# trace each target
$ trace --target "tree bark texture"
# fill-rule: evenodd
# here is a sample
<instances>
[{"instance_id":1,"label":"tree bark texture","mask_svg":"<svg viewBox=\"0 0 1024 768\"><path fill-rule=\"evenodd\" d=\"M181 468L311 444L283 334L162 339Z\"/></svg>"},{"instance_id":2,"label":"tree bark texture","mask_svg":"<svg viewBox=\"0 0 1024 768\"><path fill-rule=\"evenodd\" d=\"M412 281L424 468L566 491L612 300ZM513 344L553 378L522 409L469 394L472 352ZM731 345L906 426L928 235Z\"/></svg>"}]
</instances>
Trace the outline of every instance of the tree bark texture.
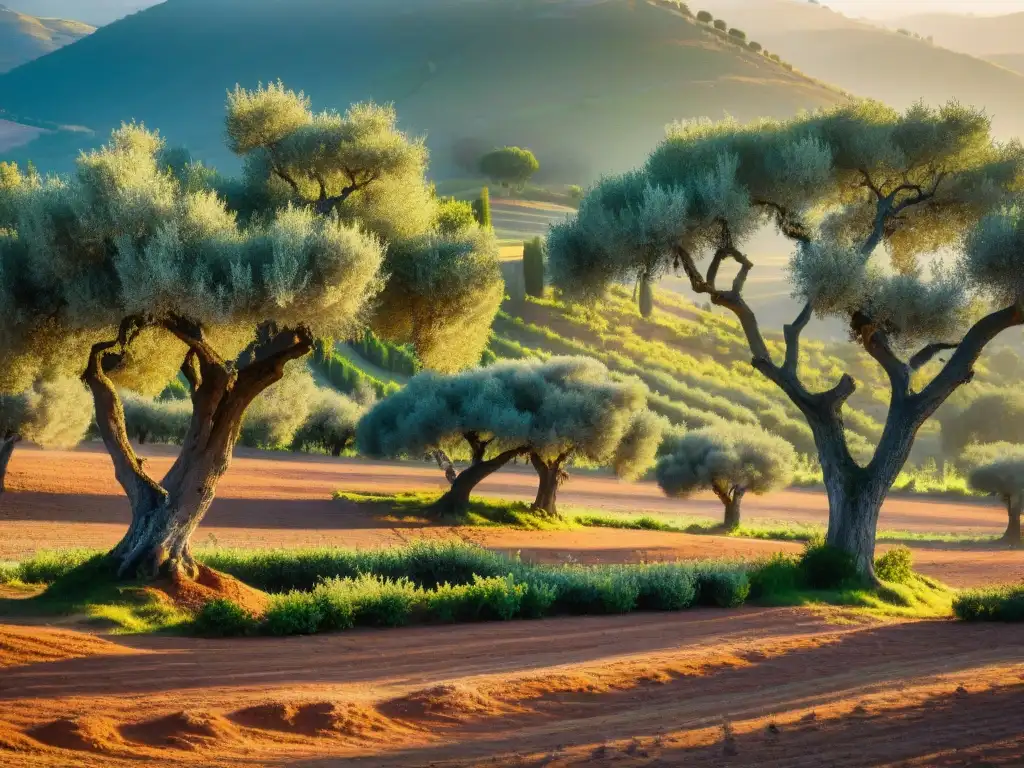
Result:
<instances>
[{"instance_id":1,"label":"tree bark texture","mask_svg":"<svg viewBox=\"0 0 1024 768\"><path fill-rule=\"evenodd\" d=\"M17 444L21 439L20 435L13 433L8 433L0 439L0 493L6 492L6 475L11 457Z\"/></svg>"},{"instance_id":2,"label":"tree bark texture","mask_svg":"<svg viewBox=\"0 0 1024 768\"><path fill-rule=\"evenodd\" d=\"M546 516L554 518L559 516L557 508L557 494L559 488L566 478L563 466L568 457L564 454L551 461L546 461L533 451L530 455L531 463L534 467L538 475L539 481L538 491L532 509Z\"/></svg>"},{"instance_id":3,"label":"tree bark texture","mask_svg":"<svg viewBox=\"0 0 1024 768\"><path fill-rule=\"evenodd\" d=\"M714 491L725 508L723 524L723 528L727 531L734 531L740 527L741 523L741 503L747 489L741 487L723 488L716 487Z\"/></svg>"},{"instance_id":4,"label":"tree bark texture","mask_svg":"<svg viewBox=\"0 0 1024 768\"><path fill-rule=\"evenodd\" d=\"M124 348L130 343L131 333L123 328L120 340L94 345L83 379L92 391L100 434L114 464L115 474L128 498L133 516L127 533L110 554L117 564L119 577L136 577L147 580L175 574L194 579L199 570L190 548L191 537L214 501L217 484L228 468L246 408L257 395L283 376L285 363L307 354L313 343L308 334L287 332L267 334L252 352L249 363L239 370L223 361L205 341L201 330L177 319L163 326L191 348L181 369L191 385L193 412L180 454L166 476L160 482L150 476L129 442L121 400L108 374L121 362Z\"/></svg>"},{"instance_id":5,"label":"tree bark texture","mask_svg":"<svg viewBox=\"0 0 1024 768\"><path fill-rule=\"evenodd\" d=\"M1018 493L1006 498L1008 513L1008 523L1006 531L1002 538L1002 542L1014 547L1020 548L1022 544L1021 531L1021 514L1024 507L1024 494Z\"/></svg>"}]
</instances>

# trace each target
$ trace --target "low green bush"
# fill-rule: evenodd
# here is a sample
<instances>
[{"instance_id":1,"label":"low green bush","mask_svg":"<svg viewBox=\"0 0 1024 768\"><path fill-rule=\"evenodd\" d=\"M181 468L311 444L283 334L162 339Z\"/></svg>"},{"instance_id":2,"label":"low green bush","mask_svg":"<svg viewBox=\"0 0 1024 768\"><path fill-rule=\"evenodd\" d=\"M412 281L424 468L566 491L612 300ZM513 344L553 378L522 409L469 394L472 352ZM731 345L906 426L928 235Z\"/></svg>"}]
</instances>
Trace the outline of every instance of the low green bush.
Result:
<instances>
[{"instance_id":1,"label":"low green bush","mask_svg":"<svg viewBox=\"0 0 1024 768\"><path fill-rule=\"evenodd\" d=\"M259 626L259 620L235 602L227 599L217 599L207 603L194 618L192 629L198 634L210 637L233 637L254 634Z\"/></svg>"},{"instance_id":2,"label":"low green bush","mask_svg":"<svg viewBox=\"0 0 1024 768\"><path fill-rule=\"evenodd\" d=\"M671 611L683 610L695 604L697 593L697 581L693 572L675 565L651 565L638 572L638 587L637 608L642 610Z\"/></svg>"},{"instance_id":3,"label":"low green bush","mask_svg":"<svg viewBox=\"0 0 1024 768\"><path fill-rule=\"evenodd\" d=\"M288 593L274 597L264 618L263 627L268 634L282 636L315 634L320 631L324 616L321 603L313 592L292 591Z\"/></svg>"},{"instance_id":4,"label":"low green bush","mask_svg":"<svg viewBox=\"0 0 1024 768\"><path fill-rule=\"evenodd\" d=\"M40 552L32 558L15 566L5 569L4 574L0 574L0 583L11 581L18 581L28 584L52 584L66 577L88 561L96 558L97 552L89 550L62 550Z\"/></svg>"},{"instance_id":5,"label":"low green bush","mask_svg":"<svg viewBox=\"0 0 1024 768\"><path fill-rule=\"evenodd\" d=\"M794 592L802 586L802 576L799 558L783 553L776 553L771 556L755 563L748 575L750 587L749 597L754 600L761 600L770 599L775 596Z\"/></svg>"},{"instance_id":6,"label":"low green bush","mask_svg":"<svg viewBox=\"0 0 1024 768\"><path fill-rule=\"evenodd\" d=\"M854 559L850 554L831 546L818 538L808 542L800 559L800 568L804 585L810 589L821 590L829 590L840 589L855 582L858 576Z\"/></svg>"},{"instance_id":7,"label":"low green bush","mask_svg":"<svg viewBox=\"0 0 1024 768\"><path fill-rule=\"evenodd\" d=\"M953 600L953 611L957 618L968 621L1024 622L1024 585L971 590L959 593Z\"/></svg>"},{"instance_id":8,"label":"low green bush","mask_svg":"<svg viewBox=\"0 0 1024 768\"><path fill-rule=\"evenodd\" d=\"M731 608L743 605L749 596L750 582L745 568L715 563L702 563L697 566L696 574L697 590L696 600L699 605L711 607Z\"/></svg>"},{"instance_id":9,"label":"low green bush","mask_svg":"<svg viewBox=\"0 0 1024 768\"><path fill-rule=\"evenodd\" d=\"M908 547L901 545L893 548L876 560L875 567L876 576L882 581L900 584L908 584L914 578L912 554Z\"/></svg>"}]
</instances>

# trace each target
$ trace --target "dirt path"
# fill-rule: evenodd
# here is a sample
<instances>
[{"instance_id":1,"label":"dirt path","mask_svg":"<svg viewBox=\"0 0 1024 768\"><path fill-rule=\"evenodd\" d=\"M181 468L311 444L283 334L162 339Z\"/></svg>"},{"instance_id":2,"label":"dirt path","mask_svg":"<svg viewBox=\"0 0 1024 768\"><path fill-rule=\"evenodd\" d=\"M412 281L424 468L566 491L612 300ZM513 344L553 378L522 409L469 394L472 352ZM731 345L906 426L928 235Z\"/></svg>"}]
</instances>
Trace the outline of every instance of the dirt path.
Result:
<instances>
[{"instance_id":1,"label":"dirt path","mask_svg":"<svg viewBox=\"0 0 1024 768\"><path fill-rule=\"evenodd\" d=\"M232 547L388 546L416 537L459 536L496 549L522 552L524 557L544 562L563 562L573 558L589 562L621 562L706 557L759 557L774 551L799 549L795 544L653 532L591 529L565 532L536 532L494 529L426 527L419 523L377 520L354 506L331 500L334 490L393 491L442 488L443 480L434 466L369 462L248 452L238 457L222 482L215 505L197 533L197 542ZM126 527L129 513L105 453L92 449L66 453L18 449L12 461L8 479L9 492L0 497L0 560L16 560L41 549L69 547L102 548L116 543ZM581 473L571 479L561 497L564 503L601 509L675 515L718 515L720 507L715 499L674 500L664 498L652 483L626 484L605 476ZM971 531L990 534L1002 531L1002 511L993 504L893 498L882 512L882 528L924 531ZM1024 580L1024 552L915 547L915 560L922 571L957 586ZM784 492L746 503L747 520L826 521L827 511L824 495L812 492ZM505 498L533 499L535 481L532 472L508 470L483 486L484 493ZM157 475L171 464L168 449L147 449L150 467Z\"/></svg>"},{"instance_id":2,"label":"dirt path","mask_svg":"<svg viewBox=\"0 0 1024 768\"><path fill-rule=\"evenodd\" d=\"M0 766L123 766L145 761L163 765L330 765L415 766L438 765L723 765L813 765L918 764L923 765L1018 764L1024 747L1018 718L1024 699L1024 635L1015 628L934 622L835 627L799 610L748 610L727 613L705 610L679 614L603 617L338 634L285 640L204 641L160 636L119 640L125 652L7 668L0 683Z\"/></svg>"}]
</instances>

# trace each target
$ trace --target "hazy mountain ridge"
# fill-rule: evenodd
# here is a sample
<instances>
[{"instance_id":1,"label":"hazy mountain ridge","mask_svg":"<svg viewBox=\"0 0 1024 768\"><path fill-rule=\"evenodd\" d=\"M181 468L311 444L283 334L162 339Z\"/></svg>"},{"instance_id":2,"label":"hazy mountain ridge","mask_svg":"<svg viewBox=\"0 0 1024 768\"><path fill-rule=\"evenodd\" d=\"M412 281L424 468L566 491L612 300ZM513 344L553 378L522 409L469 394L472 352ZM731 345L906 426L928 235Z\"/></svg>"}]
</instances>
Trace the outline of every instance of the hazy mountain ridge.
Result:
<instances>
[{"instance_id":1,"label":"hazy mountain ridge","mask_svg":"<svg viewBox=\"0 0 1024 768\"><path fill-rule=\"evenodd\" d=\"M876 98L901 109L919 100L936 105L953 99L987 109L997 134L1005 138L1024 134L1024 78L1001 63L994 63L952 49L936 37L935 44L902 34L890 28L849 17L820 5L792 0L760 0L756 4L740 0L705 0L697 4L738 27L806 72L861 96ZM925 37L935 30L893 22L893 27L903 26Z\"/></svg>"},{"instance_id":2,"label":"hazy mountain ridge","mask_svg":"<svg viewBox=\"0 0 1024 768\"><path fill-rule=\"evenodd\" d=\"M53 17L74 18L94 26L105 25L125 16L156 4L163 0L7 0L7 5L12 9L27 15L49 18Z\"/></svg>"},{"instance_id":3,"label":"hazy mountain ridge","mask_svg":"<svg viewBox=\"0 0 1024 768\"><path fill-rule=\"evenodd\" d=\"M9 113L54 123L89 126L99 139L123 120L139 119L219 167L234 163L224 147L222 121L226 91L238 83L247 87L279 78L310 95L317 109L342 108L361 99L395 102L404 128L427 136L436 173L459 174L453 158L455 145L522 144L535 149L545 170L571 181L582 181L641 162L669 122L682 118L783 116L843 100L844 96L745 49L718 39L680 15L641 0L581 3L570 0L334 0L170 0L102 28L88 39L0 78L0 92ZM71 158L74 149L49 139L28 146L23 154L51 167L57 158Z\"/></svg>"},{"instance_id":4,"label":"hazy mountain ridge","mask_svg":"<svg viewBox=\"0 0 1024 768\"><path fill-rule=\"evenodd\" d=\"M92 33L95 28L85 23L59 18L41 18L18 12L0 3L0 73L6 72L76 41Z\"/></svg>"}]
</instances>

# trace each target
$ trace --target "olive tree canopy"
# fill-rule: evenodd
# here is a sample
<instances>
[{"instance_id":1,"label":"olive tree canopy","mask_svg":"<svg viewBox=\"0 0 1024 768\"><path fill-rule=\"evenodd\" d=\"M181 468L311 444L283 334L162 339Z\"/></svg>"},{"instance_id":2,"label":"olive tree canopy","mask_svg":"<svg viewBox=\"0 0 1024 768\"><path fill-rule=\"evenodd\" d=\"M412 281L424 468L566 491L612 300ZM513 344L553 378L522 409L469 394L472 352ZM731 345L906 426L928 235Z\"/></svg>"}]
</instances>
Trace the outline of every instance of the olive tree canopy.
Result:
<instances>
[{"instance_id":1,"label":"olive tree canopy","mask_svg":"<svg viewBox=\"0 0 1024 768\"><path fill-rule=\"evenodd\" d=\"M424 372L411 379L405 388L377 404L361 421L357 433L357 448L367 456L382 457L437 455L453 486L438 506L439 513L463 509L474 487L517 457L529 455L549 475L558 478L566 461L574 455L614 466L622 476L636 477L652 464L660 435L660 421L645 411L646 389L638 382L614 382L603 364L588 358L554 358L546 362L522 361L500 363L449 377ZM457 451L463 442L468 448L470 465L458 475L447 456Z\"/></svg>"},{"instance_id":2,"label":"olive tree canopy","mask_svg":"<svg viewBox=\"0 0 1024 768\"><path fill-rule=\"evenodd\" d=\"M830 500L829 543L852 554L864 578L872 580L875 531L881 503L906 460L919 427L952 392L971 379L973 367L985 345L1004 329L1024 323L1024 214L1012 201L1021 188L1024 151L1018 144L996 144L985 114L953 103L938 110L918 105L900 113L874 102L860 102L781 121L764 120L751 124L697 122L676 125L641 170L603 180L586 197L576 218L553 228L549 240L549 265L555 284L583 297L598 295L613 281L655 280L674 270L683 272L694 291L736 314L746 335L754 367L781 388L802 412L814 434ZM852 456L843 427L843 406L857 386L848 374L827 391L811 392L799 378L800 336L813 317L842 317L852 336L885 371L891 386L891 405L883 434L871 461L863 467ZM802 311L784 330L785 353L781 361L774 357L743 291L755 265L743 247L752 234L769 221L794 244L789 277ZM951 353L941 368L935 358L943 351ZM948 254L945 263L930 258L939 251Z\"/></svg>"},{"instance_id":3,"label":"olive tree canopy","mask_svg":"<svg viewBox=\"0 0 1024 768\"><path fill-rule=\"evenodd\" d=\"M1024 507L1024 446L1005 442L972 446L965 451L964 462L972 467L968 476L970 486L975 490L999 496L1007 504L1008 518L1008 525L1002 540L1006 543L1016 547L1021 546L1021 514Z\"/></svg>"},{"instance_id":4,"label":"olive tree canopy","mask_svg":"<svg viewBox=\"0 0 1024 768\"><path fill-rule=\"evenodd\" d=\"M940 416L942 449L946 455L955 459L972 443L988 444L1002 442L1019 443L1024 442L1024 394L1011 389L1001 389L983 393L961 408L949 409Z\"/></svg>"},{"instance_id":5,"label":"olive tree canopy","mask_svg":"<svg viewBox=\"0 0 1024 768\"><path fill-rule=\"evenodd\" d=\"M498 183L506 187L512 186L521 187L539 170L539 162L530 150L512 146L507 146L492 151L484 155L480 161L480 169L482 173Z\"/></svg>"},{"instance_id":6,"label":"olive tree canopy","mask_svg":"<svg viewBox=\"0 0 1024 768\"><path fill-rule=\"evenodd\" d=\"M66 377L39 381L24 392L12 395L0 393L0 492L4 492L7 467L16 444L22 440L27 440L45 449L64 449L73 447L83 440L92 421L92 400L86 387L78 380Z\"/></svg>"},{"instance_id":7,"label":"olive tree canopy","mask_svg":"<svg viewBox=\"0 0 1024 768\"><path fill-rule=\"evenodd\" d=\"M188 541L213 499L250 402L284 375L286 363L309 354L316 338L345 337L373 317L413 338L423 361L447 371L479 360L483 334L473 323L489 325L502 295L496 245L490 233L466 229L449 236L435 228L435 203L423 175L426 157L421 144L397 133L391 110L362 104L345 115L310 116L305 100L280 86L249 94L237 90L229 102L228 133L232 147L248 157L245 182L224 198L212 174L173 172L158 135L133 124L120 128L105 148L82 156L70 177L42 179L6 166L0 176L0 392L21 393L42 374L82 374L93 394L98 427L133 509L132 527L112 554L122 573L197 572ZM193 411L181 454L162 481L150 477L128 442L118 387L155 395L179 370L190 384ZM278 195L273 180L285 185L286 195Z\"/></svg>"},{"instance_id":8,"label":"olive tree canopy","mask_svg":"<svg viewBox=\"0 0 1024 768\"><path fill-rule=\"evenodd\" d=\"M704 429L670 436L662 444L656 470L656 480L667 496L684 497L702 490L712 490L725 507L725 528L734 529L740 525L740 506L745 493L761 495L786 486L791 480L796 457L793 447L783 439L757 428L730 425L724 428Z\"/></svg>"}]
</instances>

